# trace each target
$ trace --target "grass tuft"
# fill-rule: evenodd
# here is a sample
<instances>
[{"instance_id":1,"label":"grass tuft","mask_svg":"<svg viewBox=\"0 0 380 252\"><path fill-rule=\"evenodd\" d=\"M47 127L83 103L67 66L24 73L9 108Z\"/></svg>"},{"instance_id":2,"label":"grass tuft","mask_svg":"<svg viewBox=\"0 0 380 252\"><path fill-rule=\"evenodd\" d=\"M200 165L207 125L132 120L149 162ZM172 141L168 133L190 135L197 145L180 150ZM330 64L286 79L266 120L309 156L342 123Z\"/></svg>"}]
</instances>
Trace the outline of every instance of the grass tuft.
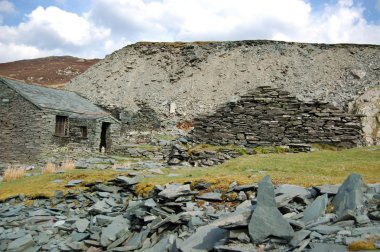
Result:
<instances>
[{"instance_id":1,"label":"grass tuft","mask_svg":"<svg viewBox=\"0 0 380 252\"><path fill-rule=\"evenodd\" d=\"M74 170L75 168L75 164L73 160L66 160L62 163L61 168L62 170L66 171L70 170Z\"/></svg>"},{"instance_id":2,"label":"grass tuft","mask_svg":"<svg viewBox=\"0 0 380 252\"><path fill-rule=\"evenodd\" d=\"M48 174L55 173L56 171L56 165L51 162L49 162L43 167L42 172L44 174Z\"/></svg>"},{"instance_id":3,"label":"grass tuft","mask_svg":"<svg viewBox=\"0 0 380 252\"><path fill-rule=\"evenodd\" d=\"M25 171L24 167L20 167L8 166L4 172L3 179L4 182L6 182L14 180L21 178L25 176Z\"/></svg>"}]
</instances>

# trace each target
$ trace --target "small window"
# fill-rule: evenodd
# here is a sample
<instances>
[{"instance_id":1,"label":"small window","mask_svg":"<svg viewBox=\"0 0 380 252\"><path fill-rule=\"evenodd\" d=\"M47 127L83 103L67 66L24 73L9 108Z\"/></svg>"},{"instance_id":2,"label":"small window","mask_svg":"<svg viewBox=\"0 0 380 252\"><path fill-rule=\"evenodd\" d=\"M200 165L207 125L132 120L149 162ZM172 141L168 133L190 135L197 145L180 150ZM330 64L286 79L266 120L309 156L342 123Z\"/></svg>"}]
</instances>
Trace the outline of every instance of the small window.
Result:
<instances>
[{"instance_id":1,"label":"small window","mask_svg":"<svg viewBox=\"0 0 380 252\"><path fill-rule=\"evenodd\" d=\"M81 126L80 129L81 138L87 138L87 127L85 126Z\"/></svg>"},{"instance_id":2,"label":"small window","mask_svg":"<svg viewBox=\"0 0 380 252\"><path fill-rule=\"evenodd\" d=\"M57 114L56 119L56 123L55 134L59 136L68 136L68 117L66 116L58 116Z\"/></svg>"}]
</instances>

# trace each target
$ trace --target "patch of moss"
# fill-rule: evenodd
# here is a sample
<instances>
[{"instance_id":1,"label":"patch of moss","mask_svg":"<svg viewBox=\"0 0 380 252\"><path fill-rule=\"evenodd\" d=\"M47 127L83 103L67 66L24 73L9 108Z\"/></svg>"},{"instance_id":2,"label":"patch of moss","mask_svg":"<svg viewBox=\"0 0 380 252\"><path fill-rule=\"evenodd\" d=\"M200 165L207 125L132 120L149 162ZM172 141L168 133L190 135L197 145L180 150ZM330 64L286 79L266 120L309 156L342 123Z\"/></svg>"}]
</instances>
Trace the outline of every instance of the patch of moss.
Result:
<instances>
[{"instance_id":1,"label":"patch of moss","mask_svg":"<svg viewBox=\"0 0 380 252\"><path fill-rule=\"evenodd\" d=\"M371 250L375 250L376 248L373 242L369 241L356 241L349 244L348 249L350 251L354 251Z\"/></svg>"},{"instance_id":2,"label":"patch of moss","mask_svg":"<svg viewBox=\"0 0 380 252\"><path fill-rule=\"evenodd\" d=\"M258 154L262 154L277 153L283 153L288 152L288 149L286 147L280 146L259 146L254 148L253 147L253 151Z\"/></svg>"}]
</instances>

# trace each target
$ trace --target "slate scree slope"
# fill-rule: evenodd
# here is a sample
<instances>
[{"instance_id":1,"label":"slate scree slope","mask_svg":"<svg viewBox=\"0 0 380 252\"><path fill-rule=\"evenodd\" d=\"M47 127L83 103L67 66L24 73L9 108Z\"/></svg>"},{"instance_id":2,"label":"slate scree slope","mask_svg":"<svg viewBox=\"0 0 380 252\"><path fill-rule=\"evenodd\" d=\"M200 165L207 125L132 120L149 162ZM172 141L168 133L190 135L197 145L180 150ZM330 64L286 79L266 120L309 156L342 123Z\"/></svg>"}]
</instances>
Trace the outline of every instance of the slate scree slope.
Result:
<instances>
[{"instance_id":1,"label":"slate scree slope","mask_svg":"<svg viewBox=\"0 0 380 252\"><path fill-rule=\"evenodd\" d=\"M237 41L233 42L183 42L164 43L142 42L127 46L111 54L68 83L65 88L79 93L97 104L112 110L123 122L126 130L136 128L158 128L170 130L183 121L195 122L197 117L213 113L222 106L228 107L230 102L237 102L249 92L253 92L257 87L268 86L286 92L298 102L325 102L336 110L342 110L346 113L365 115L360 119L367 144L379 144L380 78L380 46L372 45L336 44L337 45L319 44L293 43L273 41Z\"/></svg>"}]
</instances>

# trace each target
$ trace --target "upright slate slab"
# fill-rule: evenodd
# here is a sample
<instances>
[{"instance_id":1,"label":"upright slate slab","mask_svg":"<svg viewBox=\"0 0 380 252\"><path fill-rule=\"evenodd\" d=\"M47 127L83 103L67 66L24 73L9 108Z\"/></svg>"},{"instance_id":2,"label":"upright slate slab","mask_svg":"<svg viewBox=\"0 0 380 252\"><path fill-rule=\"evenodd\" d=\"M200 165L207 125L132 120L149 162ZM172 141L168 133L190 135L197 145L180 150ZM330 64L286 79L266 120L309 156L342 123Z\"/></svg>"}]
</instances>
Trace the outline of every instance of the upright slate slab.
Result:
<instances>
[{"instance_id":1,"label":"upright slate slab","mask_svg":"<svg viewBox=\"0 0 380 252\"><path fill-rule=\"evenodd\" d=\"M332 201L335 211L338 216L342 216L349 211L353 211L356 212L356 210L362 207L363 203L363 193L362 189L364 185L362 178L359 174L353 173L352 172L340 187L337 194Z\"/></svg>"},{"instance_id":2,"label":"upright slate slab","mask_svg":"<svg viewBox=\"0 0 380 252\"><path fill-rule=\"evenodd\" d=\"M289 241L293 238L294 232L292 228L286 219L282 215L276 206L274 188L269 176L266 176L260 181L258 189L257 206L253 213L250 221L248 227L249 233L251 238L254 243L260 243L269 236L273 236L288 240Z\"/></svg>"},{"instance_id":3,"label":"upright slate slab","mask_svg":"<svg viewBox=\"0 0 380 252\"><path fill-rule=\"evenodd\" d=\"M303 214L304 214L303 218L301 219L306 223L307 223L315 221L325 212L328 201L328 199L327 194L322 194L324 195L319 196L314 202L307 207Z\"/></svg>"}]
</instances>

